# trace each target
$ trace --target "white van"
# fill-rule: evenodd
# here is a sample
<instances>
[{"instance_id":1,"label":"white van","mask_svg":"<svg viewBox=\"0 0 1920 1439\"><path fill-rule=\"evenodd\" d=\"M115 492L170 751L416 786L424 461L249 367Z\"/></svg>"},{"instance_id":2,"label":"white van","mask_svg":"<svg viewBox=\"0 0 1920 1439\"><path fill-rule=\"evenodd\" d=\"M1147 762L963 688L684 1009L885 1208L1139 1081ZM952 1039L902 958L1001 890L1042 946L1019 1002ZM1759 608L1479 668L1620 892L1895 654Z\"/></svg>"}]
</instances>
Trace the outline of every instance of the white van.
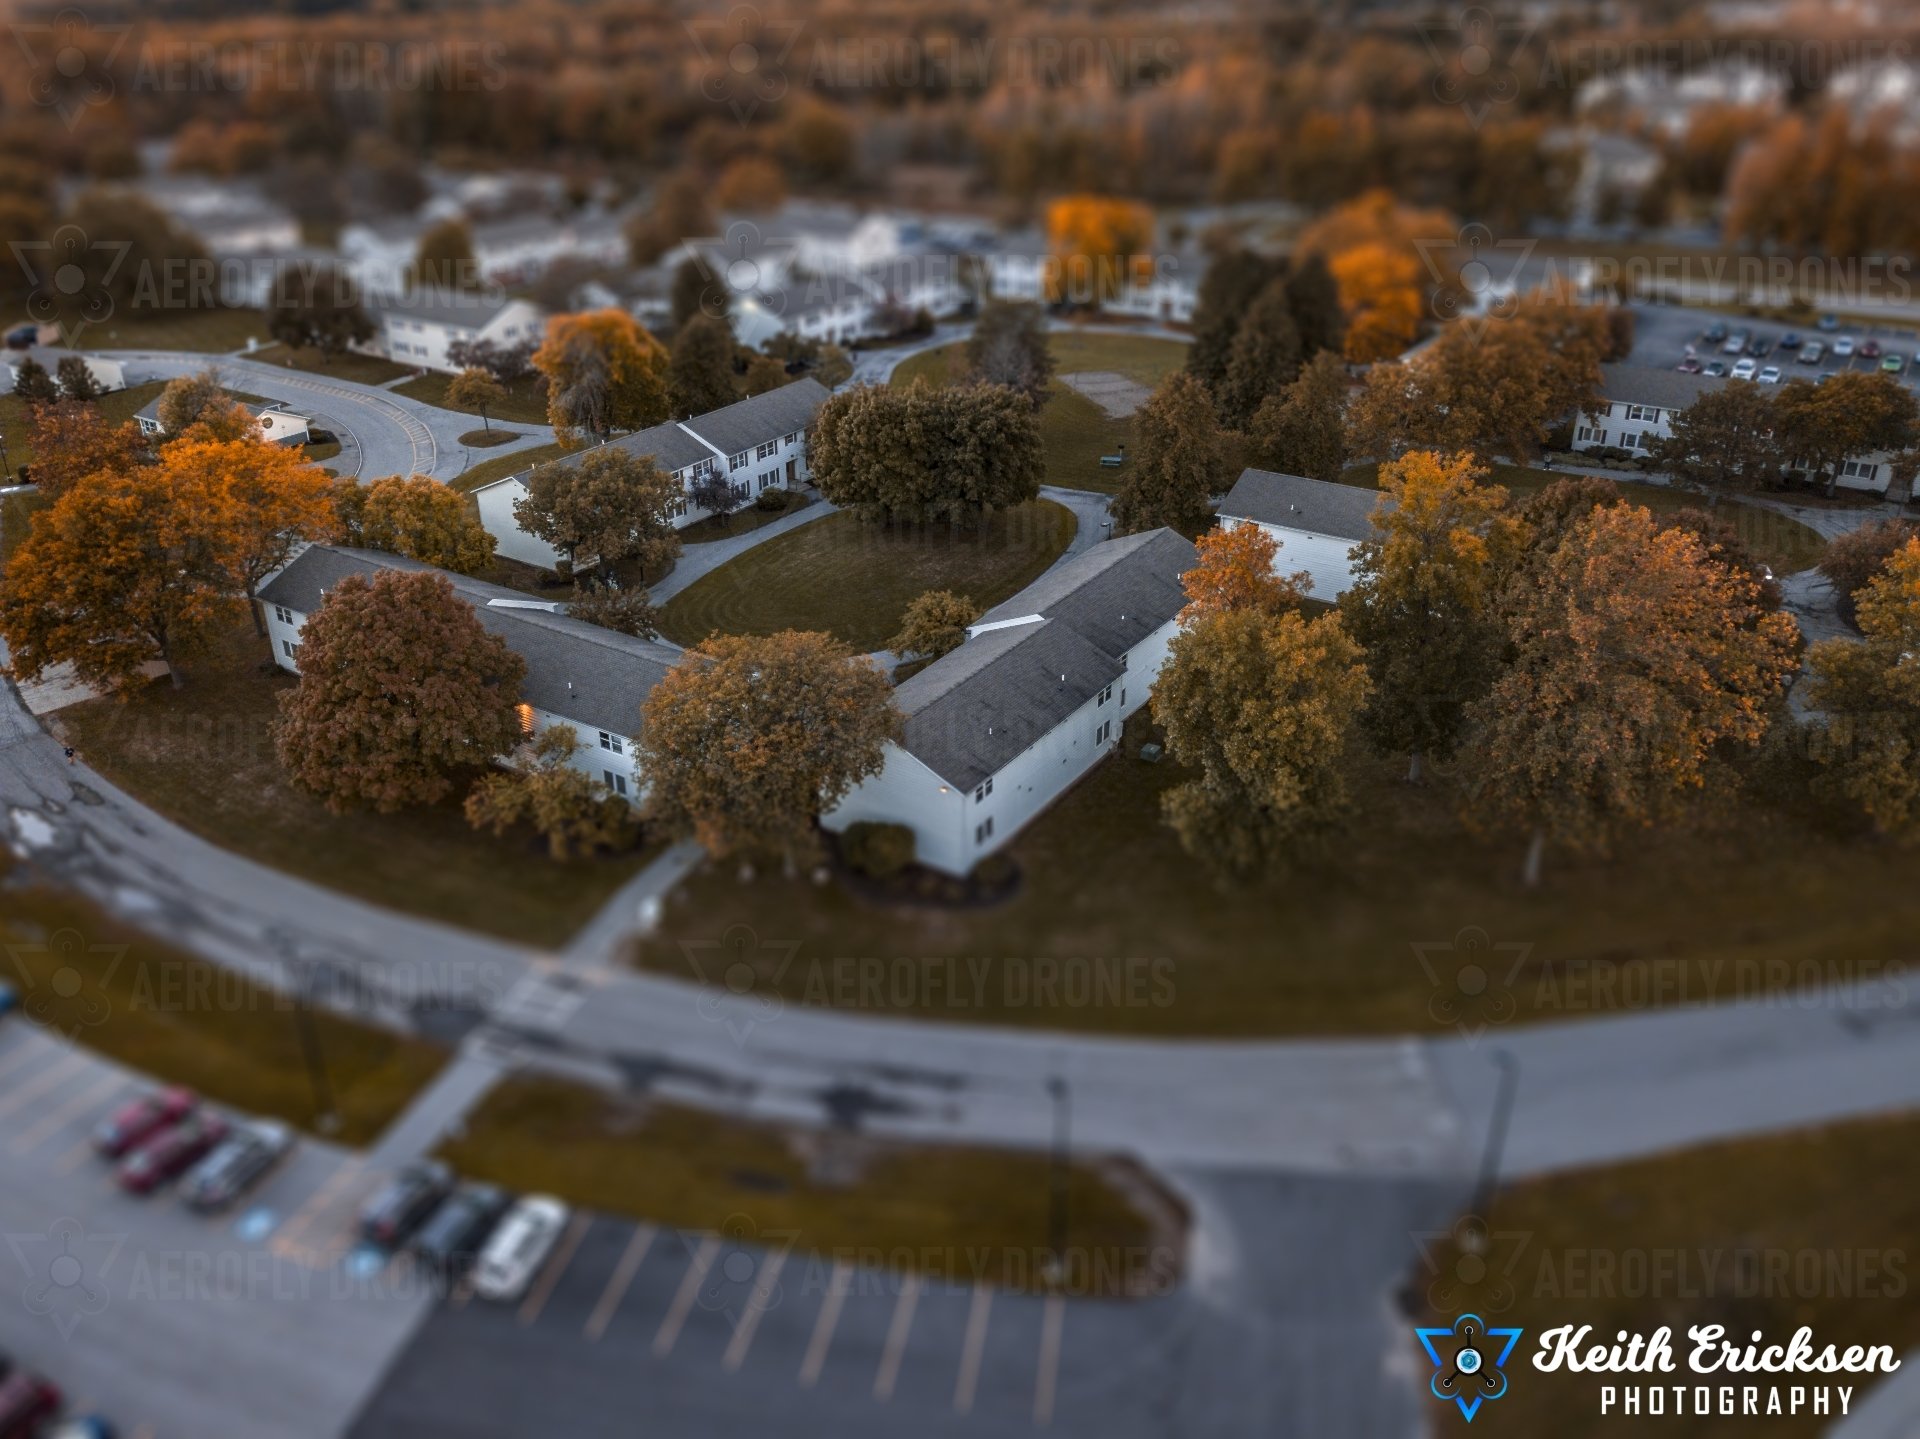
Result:
<instances>
[{"instance_id":1,"label":"white van","mask_svg":"<svg viewBox=\"0 0 1920 1439\"><path fill-rule=\"evenodd\" d=\"M567 1206L553 1197L535 1195L519 1200L495 1229L485 1245L474 1268L473 1291L484 1299L507 1302L520 1298L555 1245L571 1214Z\"/></svg>"}]
</instances>

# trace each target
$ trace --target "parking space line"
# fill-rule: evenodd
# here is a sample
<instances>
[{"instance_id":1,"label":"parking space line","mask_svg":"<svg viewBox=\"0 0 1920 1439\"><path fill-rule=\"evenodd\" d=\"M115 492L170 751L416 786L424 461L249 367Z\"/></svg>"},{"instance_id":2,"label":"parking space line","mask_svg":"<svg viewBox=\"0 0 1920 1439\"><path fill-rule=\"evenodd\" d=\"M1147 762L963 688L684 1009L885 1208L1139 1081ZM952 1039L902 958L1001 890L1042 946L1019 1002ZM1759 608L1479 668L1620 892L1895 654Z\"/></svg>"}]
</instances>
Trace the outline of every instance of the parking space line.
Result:
<instances>
[{"instance_id":1,"label":"parking space line","mask_svg":"<svg viewBox=\"0 0 1920 1439\"><path fill-rule=\"evenodd\" d=\"M533 1323L539 1316L591 1224L591 1217L585 1213L576 1215L563 1235L546 1269L538 1278L519 1310L518 1323L524 1327Z\"/></svg>"},{"instance_id":2,"label":"parking space line","mask_svg":"<svg viewBox=\"0 0 1920 1439\"><path fill-rule=\"evenodd\" d=\"M1064 1318L1064 1300L1059 1294L1051 1294L1045 1299L1033 1415L1034 1424L1044 1427L1049 1423L1053 1415Z\"/></svg>"},{"instance_id":3,"label":"parking space line","mask_svg":"<svg viewBox=\"0 0 1920 1439\"><path fill-rule=\"evenodd\" d=\"M891 1397L903 1358L921 1286L920 1276L909 1271L903 1279L885 1340L880 1364L873 1385L873 1397L882 1403Z\"/></svg>"},{"instance_id":4,"label":"parking space line","mask_svg":"<svg viewBox=\"0 0 1920 1439\"><path fill-rule=\"evenodd\" d=\"M720 1246L719 1237L708 1235L696 1251L653 1342L653 1353L658 1357L666 1357L672 1350L707 1272L711 1266Z\"/></svg>"},{"instance_id":5,"label":"parking space line","mask_svg":"<svg viewBox=\"0 0 1920 1439\"><path fill-rule=\"evenodd\" d=\"M837 1320L851 1284L852 1270L846 1262L836 1259L833 1264L822 1305L799 1372L799 1381L803 1387L813 1387L823 1367Z\"/></svg>"},{"instance_id":6,"label":"parking space line","mask_svg":"<svg viewBox=\"0 0 1920 1439\"><path fill-rule=\"evenodd\" d=\"M37 1124L17 1137L10 1148L16 1156L29 1153L76 1116L97 1105L104 1104L108 1098L124 1086L125 1081L121 1075L114 1073L105 1076L98 1082L83 1089L78 1096L44 1116Z\"/></svg>"},{"instance_id":7,"label":"parking space line","mask_svg":"<svg viewBox=\"0 0 1920 1439\"><path fill-rule=\"evenodd\" d=\"M327 1258L326 1249L306 1243L306 1233L332 1204L340 1191L348 1187L365 1169L365 1160L355 1155L344 1161L279 1230L272 1242L274 1253L313 1265Z\"/></svg>"},{"instance_id":8,"label":"parking space line","mask_svg":"<svg viewBox=\"0 0 1920 1439\"><path fill-rule=\"evenodd\" d=\"M606 1328L657 1234L657 1228L649 1223L637 1226L602 1295L583 1328L583 1334L590 1341L598 1342Z\"/></svg>"},{"instance_id":9,"label":"parking space line","mask_svg":"<svg viewBox=\"0 0 1920 1439\"><path fill-rule=\"evenodd\" d=\"M749 1294L745 1312L741 1317L723 1357L723 1367L730 1371L738 1370L743 1361L762 1316L770 1305L773 1290L787 1254L785 1248L768 1251L760 1266Z\"/></svg>"},{"instance_id":10,"label":"parking space line","mask_svg":"<svg viewBox=\"0 0 1920 1439\"><path fill-rule=\"evenodd\" d=\"M85 1066L87 1060L79 1051L68 1049L39 1075L0 1100L0 1119L6 1118L46 1092L56 1087L76 1070Z\"/></svg>"},{"instance_id":11,"label":"parking space line","mask_svg":"<svg viewBox=\"0 0 1920 1439\"><path fill-rule=\"evenodd\" d=\"M975 1284L963 1344L960 1367L953 1400L953 1409L962 1414L970 1413L973 1405L983 1356L992 1298L992 1288L982 1284Z\"/></svg>"}]
</instances>

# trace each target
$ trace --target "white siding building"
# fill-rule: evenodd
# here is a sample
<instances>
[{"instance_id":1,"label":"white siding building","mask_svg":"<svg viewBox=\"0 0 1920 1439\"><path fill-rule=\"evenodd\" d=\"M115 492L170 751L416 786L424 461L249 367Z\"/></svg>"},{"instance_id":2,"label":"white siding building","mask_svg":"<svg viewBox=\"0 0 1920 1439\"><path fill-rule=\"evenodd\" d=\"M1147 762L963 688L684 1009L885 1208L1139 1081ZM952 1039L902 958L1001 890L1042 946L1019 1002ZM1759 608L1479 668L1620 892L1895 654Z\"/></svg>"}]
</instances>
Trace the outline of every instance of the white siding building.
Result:
<instances>
[{"instance_id":1,"label":"white siding building","mask_svg":"<svg viewBox=\"0 0 1920 1439\"><path fill-rule=\"evenodd\" d=\"M661 470L673 475L687 495L674 519L680 528L710 514L691 499L692 489L715 473L727 476L739 498L748 502L774 486L798 489L810 482L806 458L806 432L829 392L815 380L807 378L682 422L671 422L613 439L610 444L635 455L650 457ZM474 491L482 525L496 540L499 555L551 570L562 558L552 546L523 530L514 512L515 503L526 498L528 470ZM592 451L583 448L552 463L575 464Z\"/></svg>"},{"instance_id":2,"label":"white siding building","mask_svg":"<svg viewBox=\"0 0 1920 1439\"><path fill-rule=\"evenodd\" d=\"M409 293L368 294L364 307L376 327L374 337L357 348L403 365L453 374L461 368L449 356L455 344L488 341L502 349L538 344L544 336L546 313L529 301L489 292L468 293L445 290L417 290Z\"/></svg>"},{"instance_id":3,"label":"white siding building","mask_svg":"<svg viewBox=\"0 0 1920 1439\"><path fill-rule=\"evenodd\" d=\"M1279 545L1274 568L1283 575L1305 572L1310 579L1309 597L1332 603L1352 585L1354 574L1351 552L1355 545L1373 534L1372 516L1377 504L1394 502L1375 490L1250 468L1244 471L1218 510L1223 529L1251 523L1269 532Z\"/></svg>"},{"instance_id":4,"label":"white siding building","mask_svg":"<svg viewBox=\"0 0 1920 1439\"><path fill-rule=\"evenodd\" d=\"M675 650L571 618L561 605L383 552L312 544L263 585L258 595L277 665L297 674L301 631L332 589L351 575L371 580L383 571L442 573L489 631L499 636L526 664L519 710L523 735L529 738L556 725L571 726L580 742L572 763L615 793L635 801L642 794L634 744L642 702L679 657Z\"/></svg>"},{"instance_id":5,"label":"white siding building","mask_svg":"<svg viewBox=\"0 0 1920 1439\"><path fill-rule=\"evenodd\" d=\"M1146 703L1186 604L1180 577L1195 564L1194 546L1172 530L1162 529L1102 543L1059 565L1026 589L982 616L961 645L900 685L895 696L907 718L903 743L889 746L884 769L851 792L821 823L835 833L863 820L911 827L920 864L959 876L1007 842L1119 743L1125 719Z\"/></svg>"}]
</instances>

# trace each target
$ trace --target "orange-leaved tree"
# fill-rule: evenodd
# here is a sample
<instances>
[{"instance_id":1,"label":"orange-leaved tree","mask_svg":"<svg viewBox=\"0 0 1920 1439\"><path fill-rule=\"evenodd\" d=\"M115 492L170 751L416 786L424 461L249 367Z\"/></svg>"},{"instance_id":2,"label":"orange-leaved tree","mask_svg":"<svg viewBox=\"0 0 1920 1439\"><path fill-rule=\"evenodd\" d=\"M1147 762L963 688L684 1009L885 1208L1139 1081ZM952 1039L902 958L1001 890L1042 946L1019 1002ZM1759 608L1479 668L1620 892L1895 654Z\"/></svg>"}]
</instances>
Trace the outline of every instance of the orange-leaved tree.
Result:
<instances>
[{"instance_id":1,"label":"orange-leaved tree","mask_svg":"<svg viewBox=\"0 0 1920 1439\"><path fill-rule=\"evenodd\" d=\"M1089 193L1064 196L1050 203L1045 221L1053 269L1048 278L1048 298L1055 302L1095 303L1110 299L1128 283L1143 283L1152 278L1154 225L1151 209L1136 201Z\"/></svg>"},{"instance_id":2,"label":"orange-leaved tree","mask_svg":"<svg viewBox=\"0 0 1920 1439\"><path fill-rule=\"evenodd\" d=\"M1195 543L1198 564L1180 577L1188 602L1180 617L1184 624L1209 614L1245 610L1275 614L1297 608L1312 582L1306 571L1283 576L1278 570L1280 544L1264 526L1249 522L1214 529L1200 536Z\"/></svg>"},{"instance_id":3,"label":"orange-leaved tree","mask_svg":"<svg viewBox=\"0 0 1920 1439\"><path fill-rule=\"evenodd\" d=\"M563 443L577 444L584 435L605 439L614 429L637 430L664 421L669 413L666 377L669 359L666 348L628 313L610 308L553 317L548 323L543 342L530 361L547 380L549 419Z\"/></svg>"},{"instance_id":4,"label":"orange-leaved tree","mask_svg":"<svg viewBox=\"0 0 1920 1439\"><path fill-rule=\"evenodd\" d=\"M31 405L28 427L35 457L29 470L43 497L54 499L80 478L102 471L123 473L152 459L150 449L138 426L130 421L114 423L104 418L96 407L73 399Z\"/></svg>"}]
</instances>

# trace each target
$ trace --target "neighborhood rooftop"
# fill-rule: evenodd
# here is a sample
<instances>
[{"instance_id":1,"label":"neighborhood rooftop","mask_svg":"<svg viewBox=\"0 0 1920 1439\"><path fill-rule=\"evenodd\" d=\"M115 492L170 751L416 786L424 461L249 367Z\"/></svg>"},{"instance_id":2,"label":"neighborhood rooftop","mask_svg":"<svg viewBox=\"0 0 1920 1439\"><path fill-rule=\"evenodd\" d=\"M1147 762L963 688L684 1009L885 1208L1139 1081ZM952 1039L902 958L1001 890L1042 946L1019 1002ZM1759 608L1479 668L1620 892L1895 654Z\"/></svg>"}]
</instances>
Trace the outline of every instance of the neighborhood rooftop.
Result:
<instances>
[{"instance_id":1,"label":"neighborhood rooftop","mask_svg":"<svg viewBox=\"0 0 1920 1439\"><path fill-rule=\"evenodd\" d=\"M1702 395L1720 388L1727 383L1726 379L1699 374L1689 374L1674 369L1632 364L1602 364L1600 397L1607 402L1645 405L1671 410L1685 409Z\"/></svg>"},{"instance_id":2,"label":"neighborhood rooftop","mask_svg":"<svg viewBox=\"0 0 1920 1439\"><path fill-rule=\"evenodd\" d=\"M421 287L398 293L369 293L364 298L365 307L378 314L392 313L435 324L466 329L482 329L513 302L512 297L497 287L469 291L438 287Z\"/></svg>"},{"instance_id":3,"label":"neighborhood rooftop","mask_svg":"<svg viewBox=\"0 0 1920 1439\"><path fill-rule=\"evenodd\" d=\"M473 608L482 625L505 641L527 664L521 697L537 709L619 735L632 735L639 729L641 704L679 656L672 649L539 607L544 603L526 594L385 552L313 544L275 575L260 591L260 601L310 616L318 611L325 595L351 575L371 579L382 570L441 573Z\"/></svg>"},{"instance_id":4,"label":"neighborhood rooftop","mask_svg":"<svg viewBox=\"0 0 1920 1439\"><path fill-rule=\"evenodd\" d=\"M1218 509L1221 516L1356 541L1373 536L1372 514L1383 497L1379 492L1350 485L1322 481L1300 476L1251 468L1245 469Z\"/></svg>"}]
</instances>

